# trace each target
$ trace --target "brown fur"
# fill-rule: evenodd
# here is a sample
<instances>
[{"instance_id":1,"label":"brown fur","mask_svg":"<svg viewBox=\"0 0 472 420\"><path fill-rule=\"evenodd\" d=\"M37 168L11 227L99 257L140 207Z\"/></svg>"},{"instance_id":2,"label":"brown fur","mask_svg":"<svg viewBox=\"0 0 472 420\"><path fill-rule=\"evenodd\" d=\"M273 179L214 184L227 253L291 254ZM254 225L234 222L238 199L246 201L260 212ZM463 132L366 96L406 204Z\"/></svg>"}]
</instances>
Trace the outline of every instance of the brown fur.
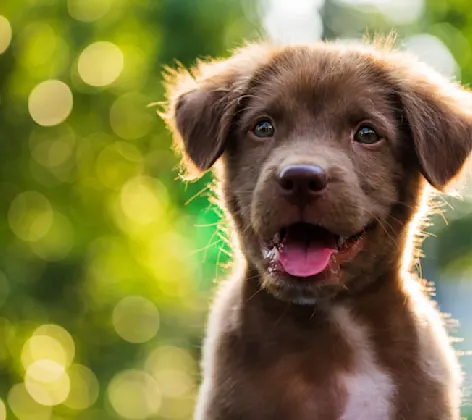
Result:
<instances>
[{"instance_id":1,"label":"brown fur","mask_svg":"<svg viewBox=\"0 0 472 420\"><path fill-rule=\"evenodd\" d=\"M222 285L211 312L203 360L204 377L195 418L199 420L329 420L361 418L365 420L455 420L459 418L460 372L439 315L415 278L401 270L411 222L418 211L426 180L437 189L443 190L460 171L472 148L472 105L470 93L443 78L405 54L371 46L321 43L311 46L274 47L267 45L250 45L238 51L227 61L199 63L191 75L182 69L167 74L169 105L164 117L174 132L175 144L183 154L188 176L197 178L218 160L222 204L227 210L242 255L234 275ZM323 226L339 235L352 236L373 221L376 227L366 233L363 251L341 266L337 283L290 281L282 274L270 273L261 251L260 240L269 240L279 228L301 220ZM277 189L275 175L289 164L319 165L327 171L329 182L322 198L308 203L302 210L283 199ZM372 415L368 408L352 408L356 398L345 377L368 381L369 374L362 376L361 360L366 354L375 357L372 365L394 384L384 411ZM372 148L351 142L352 131L362 121L369 120L384 140ZM276 138L265 141L253 138L249 131L259 116L270 116L276 125ZM351 335L340 319L347 319L354 327ZM365 407L375 402L366 395Z\"/></svg>"}]
</instances>

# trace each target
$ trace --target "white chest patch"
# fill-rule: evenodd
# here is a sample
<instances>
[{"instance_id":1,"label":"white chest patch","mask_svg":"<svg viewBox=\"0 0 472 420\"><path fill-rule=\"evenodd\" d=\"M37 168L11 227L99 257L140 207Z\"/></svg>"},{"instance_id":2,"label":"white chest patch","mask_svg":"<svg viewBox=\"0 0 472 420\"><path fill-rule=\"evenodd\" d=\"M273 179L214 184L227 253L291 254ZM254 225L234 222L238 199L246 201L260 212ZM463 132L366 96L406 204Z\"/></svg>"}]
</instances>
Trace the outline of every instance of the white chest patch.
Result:
<instances>
[{"instance_id":1,"label":"white chest patch","mask_svg":"<svg viewBox=\"0 0 472 420\"><path fill-rule=\"evenodd\" d=\"M346 307L336 307L333 312L334 318L340 329L355 353L356 363L356 368L353 373L340 376L339 381L345 388L347 392L347 403L340 420L392 420L392 401L395 391L395 387L391 378L377 363L368 332L367 328L355 321Z\"/></svg>"}]
</instances>

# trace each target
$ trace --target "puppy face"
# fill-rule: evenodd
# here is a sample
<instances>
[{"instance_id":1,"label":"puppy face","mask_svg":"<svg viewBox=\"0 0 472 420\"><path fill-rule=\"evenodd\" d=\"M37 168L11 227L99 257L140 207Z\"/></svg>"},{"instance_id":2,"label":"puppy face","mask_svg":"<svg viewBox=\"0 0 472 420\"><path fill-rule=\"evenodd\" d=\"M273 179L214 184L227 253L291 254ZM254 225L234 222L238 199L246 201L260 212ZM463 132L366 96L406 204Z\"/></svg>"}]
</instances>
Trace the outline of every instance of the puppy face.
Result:
<instances>
[{"instance_id":1,"label":"puppy face","mask_svg":"<svg viewBox=\"0 0 472 420\"><path fill-rule=\"evenodd\" d=\"M364 74L358 68L359 63L345 59L336 67L336 61L343 58L330 54L321 55L310 51L288 50L260 69L256 82L250 88L238 111L240 116L227 147L225 194L237 205L242 240L248 257L262 275L264 285L278 296L299 302L313 300L344 287L353 277L346 268L350 266L351 272L358 273L360 268L372 265L372 254L378 255L379 239L376 234L379 229L393 229L389 216L401 192L401 180L405 172L400 128L395 119L395 102L385 82L371 71Z\"/></svg>"},{"instance_id":2,"label":"puppy face","mask_svg":"<svg viewBox=\"0 0 472 420\"><path fill-rule=\"evenodd\" d=\"M259 272L262 286L279 298L302 304L360 290L388 269L396 269L399 264L407 225L417 206L420 187L424 178L436 187L442 189L459 170L471 149L470 99L468 94L419 66L399 66L396 54L322 44L314 47L287 47L276 50L261 46L246 49L224 63L212 74L196 81L193 88L177 88L173 95L167 117L192 168L204 172L221 156L223 171L221 175L223 198L236 226L243 252L249 264Z\"/></svg>"}]
</instances>

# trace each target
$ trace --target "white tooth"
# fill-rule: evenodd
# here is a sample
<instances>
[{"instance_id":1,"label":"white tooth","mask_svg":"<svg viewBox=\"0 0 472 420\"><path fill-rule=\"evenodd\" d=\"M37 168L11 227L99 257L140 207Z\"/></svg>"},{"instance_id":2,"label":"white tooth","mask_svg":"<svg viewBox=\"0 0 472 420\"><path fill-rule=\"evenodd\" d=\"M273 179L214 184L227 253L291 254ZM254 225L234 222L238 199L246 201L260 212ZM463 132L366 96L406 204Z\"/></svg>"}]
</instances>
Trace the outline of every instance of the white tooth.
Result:
<instances>
[{"instance_id":1,"label":"white tooth","mask_svg":"<svg viewBox=\"0 0 472 420\"><path fill-rule=\"evenodd\" d=\"M274 234L273 239L274 243L279 243L280 241L280 232L276 232L278 233Z\"/></svg>"},{"instance_id":2,"label":"white tooth","mask_svg":"<svg viewBox=\"0 0 472 420\"><path fill-rule=\"evenodd\" d=\"M342 237L339 237L338 242L338 247L342 247L345 243L346 242L346 238Z\"/></svg>"},{"instance_id":3,"label":"white tooth","mask_svg":"<svg viewBox=\"0 0 472 420\"><path fill-rule=\"evenodd\" d=\"M267 259L273 261L278 259L279 257L279 252L277 248L276 247L272 247L272 248L263 250L263 255L264 259Z\"/></svg>"}]
</instances>

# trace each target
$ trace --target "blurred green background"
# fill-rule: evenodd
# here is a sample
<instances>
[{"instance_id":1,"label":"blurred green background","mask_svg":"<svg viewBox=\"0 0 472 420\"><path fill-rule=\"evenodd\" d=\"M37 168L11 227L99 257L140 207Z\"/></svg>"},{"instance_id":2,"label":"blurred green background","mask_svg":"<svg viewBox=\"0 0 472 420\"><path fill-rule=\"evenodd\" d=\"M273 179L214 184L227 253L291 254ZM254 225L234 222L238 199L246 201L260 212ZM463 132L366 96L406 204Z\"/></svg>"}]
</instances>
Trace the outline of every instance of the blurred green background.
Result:
<instances>
[{"instance_id":1,"label":"blurred green background","mask_svg":"<svg viewBox=\"0 0 472 420\"><path fill-rule=\"evenodd\" d=\"M162 69L176 59L190 66L196 57L228 55L228 50L263 34L277 42L312 41L322 38L360 38L367 28L387 33L393 27L399 32L399 45L411 50L446 75L472 82L472 11L469 0L80 0L0 0L0 419L29 420L190 419L199 380L198 360L205 319L214 283L224 276L230 252L218 227L219 213L210 203L207 185L210 175L195 184L177 182L176 159L170 150L170 136L150 103L163 100ZM472 283L469 279L472 266L472 194L466 188L463 200L448 198L445 207L448 224L438 215L424 246L427 257L421 262L425 277L436 282L439 306L462 323L453 333L464 340L455 344L459 352L472 348ZM464 415L470 413L470 380L466 380ZM472 369L468 356L460 358L470 378Z\"/></svg>"}]
</instances>

